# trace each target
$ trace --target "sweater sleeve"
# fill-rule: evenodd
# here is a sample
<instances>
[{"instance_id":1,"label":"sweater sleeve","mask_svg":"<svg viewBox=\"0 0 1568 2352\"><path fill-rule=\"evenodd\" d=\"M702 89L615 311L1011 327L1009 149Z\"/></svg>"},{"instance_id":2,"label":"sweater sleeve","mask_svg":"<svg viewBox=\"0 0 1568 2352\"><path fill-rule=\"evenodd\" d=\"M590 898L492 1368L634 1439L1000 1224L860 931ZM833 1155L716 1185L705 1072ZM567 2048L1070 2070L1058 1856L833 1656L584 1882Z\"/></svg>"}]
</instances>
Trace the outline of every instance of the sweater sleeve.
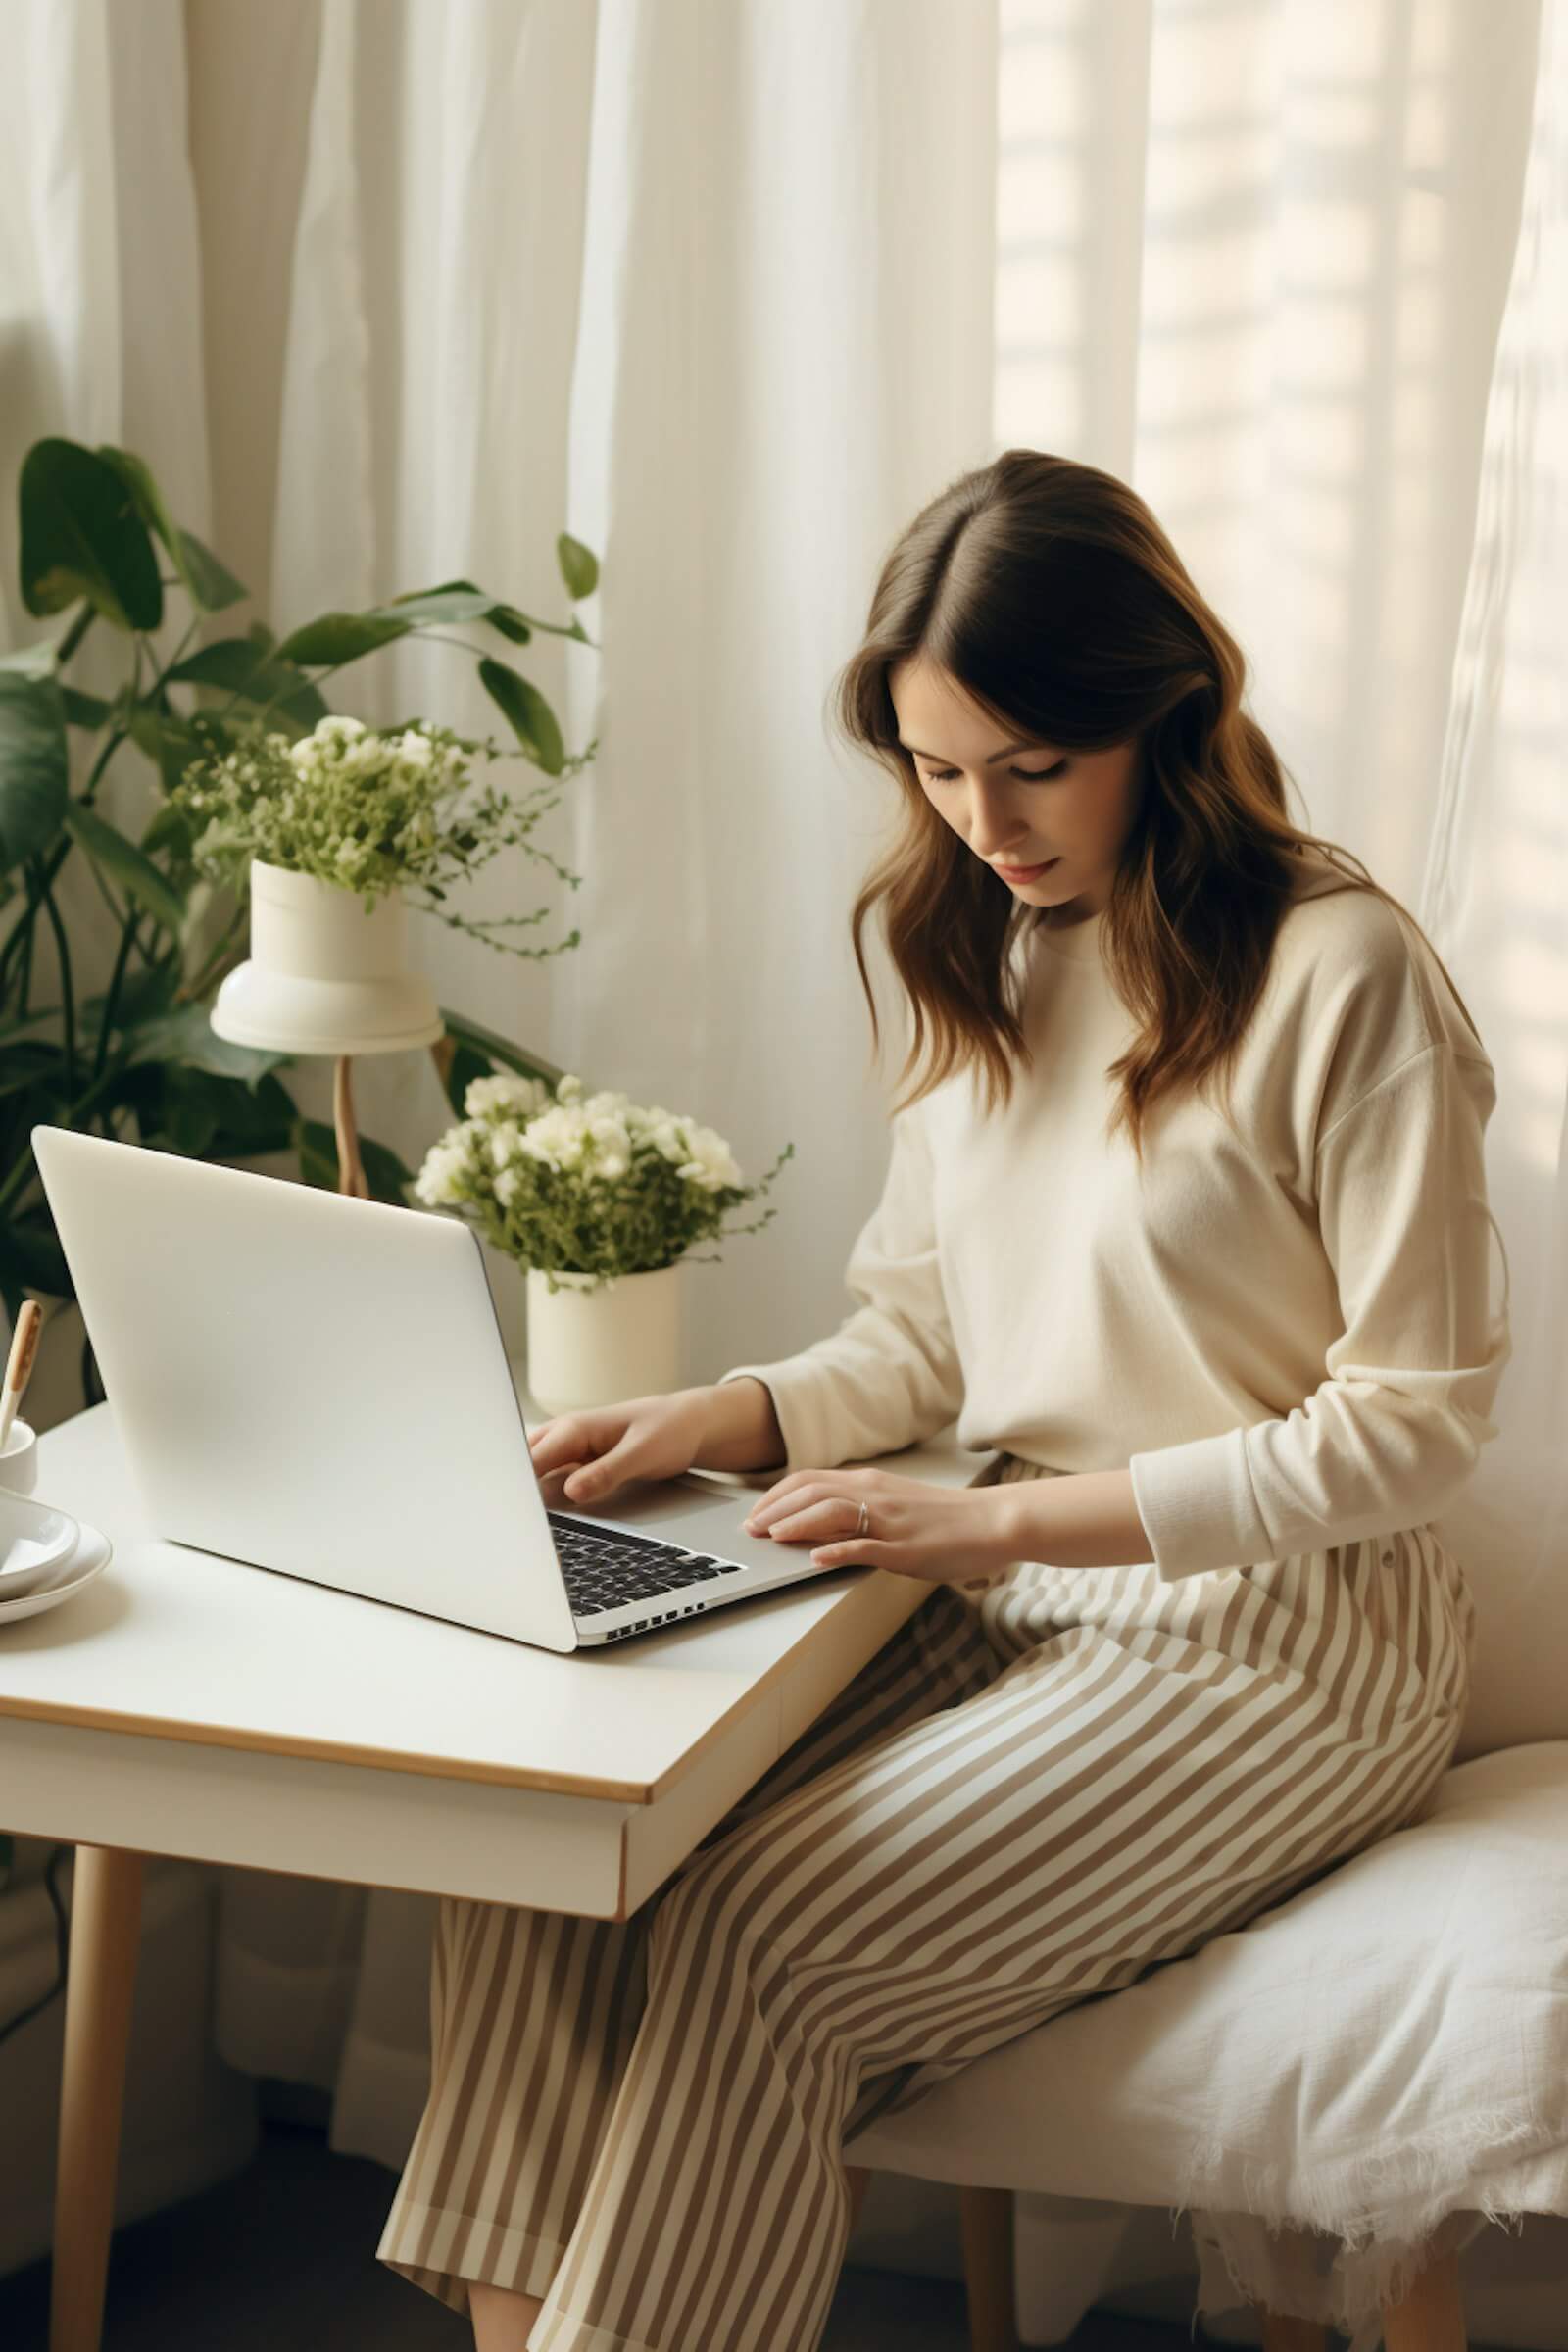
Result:
<instances>
[{"instance_id":1,"label":"sweater sleeve","mask_svg":"<svg viewBox=\"0 0 1568 2352\"><path fill-rule=\"evenodd\" d=\"M1468 1481L1484 1443L1498 1433L1489 1416L1509 1353L1507 1258L1500 1235L1505 1296L1495 1320L1490 1314L1490 1236L1496 1228L1487 1199L1483 1136L1495 1098L1492 1063L1442 1041L1412 1054L1323 1131L1314 1155L1319 1227L1338 1288L1344 1329L1326 1350L1327 1378L1289 1414L1177 1446L1134 1454L1129 1465L1138 1507L1161 1576L1170 1581L1220 1567L1244 1566L1425 1523L1447 1507Z\"/></svg>"},{"instance_id":2,"label":"sweater sleeve","mask_svg":"<svg viewBox=\"0 0 1568 2352\"><path fill-rule=\"evenodd\" d=\"M852 1247L844 1281L857 1308L833 1334L781 1360L733 1367L720 1376L723 1382L751 1375L768 1386L785 1442L787 1469L863 1460L920 1442L956 1419L963 1396L963 1380L946 1306L934 1230L929 1144L915 1106L894 1114L889 1165L880 1201Z\"/></svg>"}]
</instances>

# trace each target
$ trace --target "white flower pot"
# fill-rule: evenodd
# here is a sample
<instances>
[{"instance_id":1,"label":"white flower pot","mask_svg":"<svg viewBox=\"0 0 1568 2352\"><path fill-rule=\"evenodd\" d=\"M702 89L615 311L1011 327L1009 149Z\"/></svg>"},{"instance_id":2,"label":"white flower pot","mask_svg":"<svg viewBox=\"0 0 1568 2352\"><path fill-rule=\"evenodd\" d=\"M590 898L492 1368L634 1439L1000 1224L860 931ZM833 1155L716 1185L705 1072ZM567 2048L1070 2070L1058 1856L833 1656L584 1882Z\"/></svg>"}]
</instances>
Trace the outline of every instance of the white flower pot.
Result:
<instances>
[{"instance_id":1,"label":"white flower pot","mask_svg":"<svg viewBox=\"0 0 1568 2352\"><path fill-rule=\"evenodd\" d=\"M526 1269L526 1391L545 1417L648 1394L666 1394L681 1386L681 1336L682 1265L679 1260L665 1267L614 1277L594 1291L583 1288L593 1277L558 1271L553 1279L564 1287L552 1295L543 1269Z\"/></svg>"},{"instance_id":2,"label":"white flower pot","mask_svg":"<svg viewBox=\"0 0 1568 2352\"><path fill-rule=\"evenodd\" d=\"M428 982L406 965L407 908L400 894L387 894L367 913L359 894L307 875L253 859L250 870L251 956L224 979L211 1012L213 1029L232 1042L304 1054L361 1054L424 1046L441 1037L444 1023Z\"/></svg>"}]
</instances>

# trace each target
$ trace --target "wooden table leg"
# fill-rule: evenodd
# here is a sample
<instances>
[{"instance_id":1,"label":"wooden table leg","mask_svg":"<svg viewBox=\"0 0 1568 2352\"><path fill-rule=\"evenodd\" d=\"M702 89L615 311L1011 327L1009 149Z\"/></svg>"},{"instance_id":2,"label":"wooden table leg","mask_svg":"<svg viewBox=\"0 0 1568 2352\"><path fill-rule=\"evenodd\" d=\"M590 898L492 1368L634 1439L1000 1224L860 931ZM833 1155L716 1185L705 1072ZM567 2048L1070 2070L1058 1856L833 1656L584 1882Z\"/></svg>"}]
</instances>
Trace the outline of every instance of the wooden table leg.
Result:
<instances>
[{"instance_id":1,"label":"wooden table leg","mask_svg":"<svg viewBox=\"0 0 1568 2352\"><path fill-rule=\"evenodd\" d=\"M75 1855L71 1918L50 2304L50 2352L99 2352L112 2232L124 2079L138 1944L144 1857L139 1852L78 1844Z\"/></svg>"},{"instance_id":2,"label":"wooden table leg","mask_svg":"<svg viewBox=\"0 0 1568 2352\"><path fill-rule=\"evenodd\" d=\"M1466 2352L1467 2341L1458 2253L1450 2251L1430 2263L1412 2281L1404 2298L1383 2306L1385 2352Z\"/></svg>"},{"instance_id":3,"label":"wooden table leg","mask_svg":"<svg viewBox=\"0 0 1568 2352\"><path fill-rule=\"evenodd\" d=\"M1013 2271L1013 2191L1004 2188L961 2186L958 2190L961 2249L967 2296L970 2352L1019 2352L1015 2324Z\"/></svg>"},{"instance_id":4,"label":"wooden table leg","mask_svg":"<svg viewBox=\"0 0 1568 2352\"><path fill-rule=\"evenodd\" d=\"M1263 2352L1327 2352L1327 2330L1324 2325L1273 2312L1262 2306L1252 2305L1252 2309L1260 2324Z\"/></svg>"}]
</instances>

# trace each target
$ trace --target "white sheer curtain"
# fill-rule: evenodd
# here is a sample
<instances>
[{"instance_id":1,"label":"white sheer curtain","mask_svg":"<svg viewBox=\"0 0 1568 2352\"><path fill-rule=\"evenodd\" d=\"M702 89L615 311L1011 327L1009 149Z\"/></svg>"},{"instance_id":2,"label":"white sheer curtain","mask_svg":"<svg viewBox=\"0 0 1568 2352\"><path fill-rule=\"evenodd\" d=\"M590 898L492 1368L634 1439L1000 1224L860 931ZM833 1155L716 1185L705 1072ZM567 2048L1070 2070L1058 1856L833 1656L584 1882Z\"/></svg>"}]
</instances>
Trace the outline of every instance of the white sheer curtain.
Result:
<instances>
[{"instance_id":1,"label":"white sheer curtain","mask_svg":"<svg viewBox=\"0 0 1568 2352\"><path fill-rule=\"evenodd\" d=\"M1560 1675L1563 1599L1568 846L1560 812L1565 709L1568 0L0 0L11 79L0 90L0 417L10 474L39 433L120 441L149 458L177 511L251 585L273 626L466 573L527 608L560 611L552 543L565 526L603 556L591 652L546 640L533 671L578 741L602 746L541 838L584 882L568 895L533 865L488 870L480 912L554 904L579 951L523 964L429 924L422 946L442 997L598 1081L693 1107L759 1172L793 1139L773 1223L693 1279L688 1378L806 1344L844 1314L843 1258L882 1178L886 1083L871 1066L846 914L889 804L826 733L823 702L892 536L945 480L1014 442L1061 451L1119 472L1145 494L1253 662L1252 705L1292 772L1306 822L1352 849L1424 921L1479 1021L1500 1078L1488 1165L1509 1259L1515 1352L1498 1404L1503 1432L1447 1526L1477 1588L1484 1642L1465 1751L1568 1731ZM427 1901L225 1872L218 2031L232 2063L326 2086L336 2145L399 2164L424 2092ZM416 708L488 725L462 656L436 646L380 657L343 684L369 719ZM361 1064L363 1124L416 1155L447 1115L425 1057ZM1034 2308L1065 2330L1082 2302L1124 2279L1127 2238L1100 2224L1104 2267L1066 2254L1044 2230ZM10 638L39 633L15 603L14 514L0 524ZM520 1341L517 1288L498 1266L504 1316Z\"/></svg>"}]
</instances>

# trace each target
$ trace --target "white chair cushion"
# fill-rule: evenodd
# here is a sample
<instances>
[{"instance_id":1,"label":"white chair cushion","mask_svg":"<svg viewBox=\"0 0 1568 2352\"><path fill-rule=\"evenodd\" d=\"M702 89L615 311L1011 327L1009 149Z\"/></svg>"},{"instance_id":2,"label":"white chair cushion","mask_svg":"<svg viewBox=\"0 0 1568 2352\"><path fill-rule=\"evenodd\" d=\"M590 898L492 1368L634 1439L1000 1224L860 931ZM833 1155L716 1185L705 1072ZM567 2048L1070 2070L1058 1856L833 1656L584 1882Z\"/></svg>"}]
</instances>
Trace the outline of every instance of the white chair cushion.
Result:
<instances>
[{"instance_id":1,"label":"white chair cushion","mask_svg":"<svg viewBox=\"0 0 1568 2352\"><path fill-rule=\"evenodd\" d=\"M1223 2250L1229 2285L1250 2294L1281 2270L1262 2261L1270 2224L1322 2233L1311 2268L1327 2279L1318 2316L1345 2315L1390 2278L1390 2253L1421 2243L1446 2213L1568 2212L1568 1740L1492 1752L1448 1771L1424 1820L1392 1835L1255 1919L1117 1992L1080 2003L934 2085L903 2113L885 2115L846 2145L850 2162L938 2180L1192 2209L1202 2225L1225 2216L1209 2254ZM1201 2309L1237 2302L1206 2269Z\"/></svg>"}]
</instances>

